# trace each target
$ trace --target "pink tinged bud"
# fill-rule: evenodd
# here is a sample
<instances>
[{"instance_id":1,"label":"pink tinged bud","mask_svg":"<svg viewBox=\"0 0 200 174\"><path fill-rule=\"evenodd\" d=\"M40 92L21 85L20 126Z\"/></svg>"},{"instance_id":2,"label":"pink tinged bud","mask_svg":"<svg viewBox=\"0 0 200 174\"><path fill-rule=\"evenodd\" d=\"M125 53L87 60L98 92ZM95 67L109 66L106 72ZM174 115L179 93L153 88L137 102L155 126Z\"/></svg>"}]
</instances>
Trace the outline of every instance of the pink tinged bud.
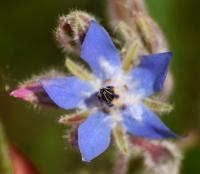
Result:
<instances>
[{"instance_id":1,"label":"pink tinged bud","mask_svg":"<svg viewBox=\"0 0 200 174\"><path fill-rule=\"evenodd\" d=\"M55 69L51 69L51 70L37 76L34 76L28 80L21 83L18 88L10 92L10 96L18 98L29 102L32 104L41 105L51 107L57 107L54 103L49 97L41 85L40 86L39 80L46 79L53 77L64 76L64 73L56 70Z\"/></svg>"},{"instance_id":2,"label":"pink tinged bud","mask_svg":"<svg viewBox=\"0 0 200 174\"><path fill-rule=\"evenodd\" d=\"M31 86L22 87L18 88L10 93L10 96L12 96L29 102L35 104L39 104L51 107L56 107L56 106L52 100L48 97L47 93L46 93L41 85L36 83Z\"/></svg>"}]
</instances>

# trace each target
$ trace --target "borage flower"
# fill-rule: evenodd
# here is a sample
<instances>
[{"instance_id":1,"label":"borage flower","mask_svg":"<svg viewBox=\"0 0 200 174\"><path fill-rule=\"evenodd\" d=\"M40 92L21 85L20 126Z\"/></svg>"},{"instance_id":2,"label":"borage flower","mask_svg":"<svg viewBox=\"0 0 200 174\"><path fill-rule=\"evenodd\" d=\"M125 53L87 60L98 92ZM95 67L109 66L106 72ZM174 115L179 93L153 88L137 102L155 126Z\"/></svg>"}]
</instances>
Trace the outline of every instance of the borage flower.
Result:
<instances>
[{"instance_id":1,"label":"borage flower","mask_svg":"<svg viewBox=\"0 0 200 174\"><path fill-rule=\"evenodd\" d=\"M78 132L78 144L84 161L90 161L99 155L107 149L110 143L111 132L119 123L123 129L128 133L138 137L143 137L151 139L173 138L177 136L166 127L156 115L143 103L144 99L162 90L164 81L168 71L168 66L172 56L173 55L169 52L144 56L142 57L139 65L127 72L123 70L119 52L114 45L109 35L104 28L94 21L92 21L83 42L81 52L81 58L88 63L93 72L87 80L82 79L74 76L66 77L58 77L40 81L42 85L51 99L60 107L64 109L79 109L84 111L89 110L90 114L86 120L79 125ZM81 74L76 75L81 76Z\"/></svg>"}]
</instances>

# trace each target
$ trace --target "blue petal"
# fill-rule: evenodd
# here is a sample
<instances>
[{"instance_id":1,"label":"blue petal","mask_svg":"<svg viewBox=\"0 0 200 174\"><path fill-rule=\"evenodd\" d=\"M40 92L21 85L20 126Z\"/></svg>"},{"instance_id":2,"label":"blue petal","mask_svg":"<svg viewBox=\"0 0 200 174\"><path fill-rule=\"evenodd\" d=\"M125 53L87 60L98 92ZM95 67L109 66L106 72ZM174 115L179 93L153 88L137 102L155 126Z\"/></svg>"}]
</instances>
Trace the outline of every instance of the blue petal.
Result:
<instances>
[{"instance_id":1,"label":"blue petal","mask_svg":"<svg viewBox=\"0 0 200 174\"><path fill-rule=\"evenodd\" d=\"M72 77L59 77L42 80L40 82L47 93L52 100L60 107L64 109L72 109L81 107L84 105L84 101L92 91L92 86L88 83L75 77L71 76Z\"/></svg>"},{"instance_id":2,"label":"blue petal","mask_svg":"<svg viewBox=\"0 0 200 174\"><path fill-rule=\"evenodd\" d=\"M94 21L92 21L89 29L86 35L83 43L81 52L81 56L90 66L94 74L99 77L105 79L106 77L105 71L101 64L102 59L103 59L112 67L120 67L121 65L120 55L119 52L113 43L109 35L105 29L97 23Z\"/></svg>"},{"instance_id":3,"label":"blue petal","mask_svg":"<svg viewBox=\"0 0 200 174\"><path fill-rule=\"evenodd\" d=\"M130 74L131 74L132 80L136 80L138 82L137 86L135 90L139 92L143 93L144 96L149 96L156 92L158 92L162 90L163 88L164 82L166 78L167 73L169 68L169 64L172 57L172 53L170 52L166 52L164 53L155 54L144 56L143 57L142 56L140 65L136 68L132 70Z\"/></svg>"},{"instance_id":4,"label":"blue petal","mask_svg":"<svg viewBox=\"0 0 200 174\"><path fill-rule=\"evenodd\" d=\"M171 138L175 138L178 136L174 133L162 123L162 121L150 110L145 106L141 104L142 105L135 105L127 107L126 110L124 110L123 114L124 118L123 123L128 132L135 136L148 138L153 139Z\"/></svg>"},{"instance_id":5,"label":"blue petal","mask_svg":"<svg viewBox=\"0 0 200 174\"><path fill-rule=\"evenodd\" d=\"M107 149L110 143L110 140L111 130L113 126L113 121L111 116L109 116L102 112L96 112L89 116L89 117L86 121L82 123L78 129L78 142L79 146L82 156L83 161L87 161L88 162L90 161L101 154L102 153Z\"/></svg>"}]
</instances>

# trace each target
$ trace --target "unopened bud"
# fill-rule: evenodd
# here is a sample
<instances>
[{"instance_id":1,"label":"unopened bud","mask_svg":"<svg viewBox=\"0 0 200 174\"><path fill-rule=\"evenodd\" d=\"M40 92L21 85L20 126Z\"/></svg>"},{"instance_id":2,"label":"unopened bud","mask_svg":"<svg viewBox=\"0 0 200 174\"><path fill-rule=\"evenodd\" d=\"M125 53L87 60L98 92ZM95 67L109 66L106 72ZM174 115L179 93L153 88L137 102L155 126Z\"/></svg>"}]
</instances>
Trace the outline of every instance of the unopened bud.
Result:
<instances>
[{"instance_id":1,"label":"unopened bud","mask_svg":"<svg viewBox=\"0 0 200 174\"><path fill-rule=\"evenodd\" d=\"M108 1L109 9L108 7L108 12L110 16L111 19L109 20L111 24L112 25L116 25L116 22L120 20L123 21L128 24L128 25L132 23L132 19L130 13L131 15L130 10L127 1L128 0L106 0Z\"/></svg>"},{"instance_id":2,"label":"unopened bud","mask_svg":"<svg viewBox=\"0 0 200 174\"><path fill-rule=\"evenodd\" d=\"M161 30L156 22L149 15L145 5L144 0L109 0L109 4L111 13L111 16L112 20L110 20L113 25L113 21L114 21L114 25L116 25L116 21L122 20L123 21L133 30L137 29L137 34L141 39L146 50L150 53L157 53L161 52L168 51L168 46L165 38Z\"/></svg>"},{"instance_id":3,"label":"unopened bud","mask_svg":"<svg viewBox=\"0 0 200 174\"><path fill-rule=\"evenodd\" d=\"M56 107L55 103L51 100L45 91L42 86L39 82L39 80L51 78L52 77L63 76L64 74L58 71L54 70L51 70L41 75L32 77L32 78L20 84L19 87L11 92L10 91L10 96L12 96L29 102L33 104L42 105L52 107Z\"/></svg>"},{"instance_id":4,"label":"unopened bud","mask_svg":"<svg viewBox=\"0 0 200 174\"><path fill-rule=\"evenodd\" d=\"M116 26L117 26L117 35L119 39L122 43L122 47L123 47L121 51L122 53L122 58L123 58L130 54L129 51L133 47L137 45L137 49L138 55L144 55L148 53L145 47L144 47L140 37L138 35L137 31L136 31L124 22L123 21L119 21Z\"/></svg>"},{"instance_id":5,"label":"unopened bud","mask_svg":"<svg viewBox=\"0 0 200 174\"><path fill-rule=\"evenodd\" d=\"M132 143L136 146L138 146L143 150L144 154L144 161L146 169L147 171L148 169L148 173L157 174L161 174L159 173L166 174L170 173L174 174L178 174L179 172L182 156L180 151L177 146L173 143L168 141L159 142L155 141L152 141L140 138L134 138L133 140L132 138Z\"/></svg>"},{"instance_id":6,"label":"unopened bud","mask_svg":"<svg viewBox=\"0 0 200 174\"><path fill-rule=\"evenodd\" d=\"M145 5L144 0L131 0L132 12L134 23L139 32L138 34L139 34L142 39L144 43L144 45L149 52L150 53L157 53L161 52L168 51L168 46L165 38L160 28L153 18L149 15Z\"/></svg>"},{"instance_id":7,"label":"unopened bud","mask_svg":"<svg viewBox=\"0 0 200 174\"><path fill-rule=\"evenodd\" d=\"M136 13L135 15L134 13L134 18L135 24L137 28L139 34L145 46L149 52L150 53L157 53L165 51L169 50L168 49L168 47L166 41L162 32L157 24L150 16L140 13Z\"/></svg>"},{"instance_id":8,"label":"unopened bud","mask_svg":"<svg viewBox=\"0 0 200 174\"><path fill-rule=\"evenodd\" d=\"M74 11L65 16L61 16L58 21L58 27L56 28L55 35L57 40L61 47L66 52L74 51L75 52L79 51L82 43L86 34L87 30L89 29L90 23L93 19L94 21L94 17L93 17L87 13L82 11Z\"/></svg>"}]
</instances>

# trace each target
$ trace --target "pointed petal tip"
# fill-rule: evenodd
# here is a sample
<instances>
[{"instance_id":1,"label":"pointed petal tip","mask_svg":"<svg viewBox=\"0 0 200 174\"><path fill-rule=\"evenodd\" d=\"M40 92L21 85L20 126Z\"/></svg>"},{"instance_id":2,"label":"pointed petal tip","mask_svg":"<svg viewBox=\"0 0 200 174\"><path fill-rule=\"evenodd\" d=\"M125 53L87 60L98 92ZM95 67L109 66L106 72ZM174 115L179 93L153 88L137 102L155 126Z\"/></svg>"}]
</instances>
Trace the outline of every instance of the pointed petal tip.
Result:
<instances>
[{"instance_id":1,"label":"pointed petal tip","mask_svg":"<svg viewBox=\"0 0 200 174\"><path fill-rule=\"evenodd\" d=\"M9 95L9 96L16 97L16 91L14 90L10 92Z\"/></svg>"},{"instance_id":2,"label":"pointed petal tip","mask_svg":"<svg viewBox=\"0 0 200 174\"><path fill-rule=\"evenodd\" d=\"M169 51L165 53L169 54L168 55L172 57L173 56L173 52L171 51Z\"/></svg>"},{"instance_id":3,"label":"pointed petal tip","mask_svg":"<svg viewBox=\"0 0 200 174\"><path fill-rule=\"evenodd\" d=\"M101 78L107 78L108 74L107 76L105 69L102 66L100 62L100 61L103 57L108 63L110 65L117 68L121 67L121 62L119 50L116 48L108 32L97 22L93 20L83 42L81 50L81 53L80 57L89 64L92 70L95 75Z\"/></svg>"},{"instance_id":4,"label":"pointed petal tip","mask_svg":"<svg viewBox=\"0 0 200 174\"><path fill-rule=\"evenodd\" d=\"M169 64L173 56L173 52L169 51L166 52L163 52L155 54L150 55L148 56L153 56L157 57L161 59L162 58L164 62L165 59L166 63L168 62Z\"/></svg>"},{"instance_id":5,"label":"pointed petal tip","mask_svg":"<svg viewBox=\"0 0 200 174\"><path fill-rule=\"evenodd\" d=\"M110 140L111 136L112 125L110 125L110 119L108 119L107 114L106 114L102 112L97 112L90 115L87 120L82 123L81 124L78 129L78 143L80 151L82 155L82 160L86 162L89 162L100 155L101 154L108 148L110 144Z\"/></svg>"},{"instance_id":6,"label":"pointed petal tip","mask_svg":"<svg viewBox=\"0 0 200 174\"><path fill-rule=\"evenodd\" d=\"M172 57L173 56L173 52L171 51L165 51L167 52L163 52L152 54L148 55L150 56L155 55L156 56L157 55L158 56L163 55L167 55L168 57ZM146 56L148 56L147 54Z\"/></svg>"},{"instance_id":7,"label":"pointed petal tip","mask_svg":"<svg viewBox=\"0 0 200 174\"><path fill-rule=\"evenodd\" d=\"M167 131L169 132L165 132L161 133L163 132L160 133L160 137L156 137L155 139L175 139L179 138L179 136L175 134L175 133L170 130Z\"/></svg>"},{"instance_id":8,"label":"pointed petal tip","mask_svg":"<svg viewBox=\"0 0 200 174\"><path fill-rule=\"evenodd\" d=\"M30 94L30 91L25 88L20 88L16 89L10 92L9 95L10 96L17 98L24 99Z\"/></svg>"},{"instance_id":9,"label":"pointed petal tip","mask_svg":"<svg viewBox=\"0 0 200 174\"><path fill-rule=\"evenodd\" d=\"M143 92L145 95L146 96L150 96L157 92L158 92L162 91L167 74L169 69L169 65L172 58L173 54L172 52L161 52L163 53L151 54L142 56L140 64L136 68L131 71L130 75L134 81L135 79L139 81L139 84L137 88L135 89L139 92Z\"/></svg>"},{"instance_id":10,"label":"pointed petal tip","mask_svg":"<svg viewBox=\"0 0 200 174\"><path fill-rule=\"evenodd\" d=\"M150 110L146 106L142 105L136 105L130 107L123 113L124 117L124 124L128 132L135 136L139 137L143 137L149 139L166 139L176 138L180 137L173 132L161 121L157 115ZM138 114L143 118L142 121L143 122L138 122L135 116L133 116Z\"/></svg>"},{"instance_id":11,"label":"pointed petal tip","mask_svg":"<svg viewBox=\"0 0 200 174\"><path fill-rule=\"evenodd\" d=\"M167 52L162 53L165 54L169 60L171 60L173 56L173 52L169 51Z\"/></svg>"},{"instance_id":12,"label":"pointed petal tip","mask_svg":"<svg viewBox=\"0 0 200 174\"><path fill-rule=\"evenodd\" d=\"M82 160L83 162L87 162L87 163L91 162L92 159L87 159L82 156Z\"/></svg>"}]
</instances>

